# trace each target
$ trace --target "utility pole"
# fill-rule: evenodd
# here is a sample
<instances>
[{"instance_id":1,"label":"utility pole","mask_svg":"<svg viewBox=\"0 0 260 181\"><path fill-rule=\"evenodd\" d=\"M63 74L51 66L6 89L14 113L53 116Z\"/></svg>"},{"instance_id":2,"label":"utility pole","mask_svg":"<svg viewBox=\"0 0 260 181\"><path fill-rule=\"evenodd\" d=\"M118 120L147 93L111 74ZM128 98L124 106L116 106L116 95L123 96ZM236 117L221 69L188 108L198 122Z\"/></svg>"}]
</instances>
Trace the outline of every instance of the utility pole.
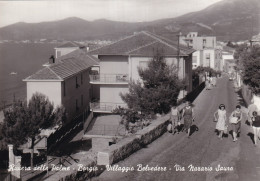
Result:
<instances>
[{"instance_id":1,"label":"utility pole","mask_svg":"<svg viewBox=\"0 0 260 181\"><path fill-rule=\"evenodd\" d=\"M179 77L179 73L180 59L180 36L182 36L182 34L180 31L178 35L177 33L178 40L177 49L177 64L178 68L177 69L178 73L178 77ZM183 60L183 81L185 78L185 71L184 73L185 67L184 69L185 65ZM185 94L183 89L183 99L185 95Z\"/></svg>"},{"instance_id":2,"label":"utility pole","mask_svg":"<svg viewBox=\"0 0 260 181\"><path fill-rule=\"evenodd\" d=\"M177 68L178 72L179 75L179 71L180 57L180 36L182 35L180 31L178 35L177 33L177 39L178 37L177 43L178 41L177 48L177 65L178 67L177 66L178 70Z\"/></svg>"}]
</instances>

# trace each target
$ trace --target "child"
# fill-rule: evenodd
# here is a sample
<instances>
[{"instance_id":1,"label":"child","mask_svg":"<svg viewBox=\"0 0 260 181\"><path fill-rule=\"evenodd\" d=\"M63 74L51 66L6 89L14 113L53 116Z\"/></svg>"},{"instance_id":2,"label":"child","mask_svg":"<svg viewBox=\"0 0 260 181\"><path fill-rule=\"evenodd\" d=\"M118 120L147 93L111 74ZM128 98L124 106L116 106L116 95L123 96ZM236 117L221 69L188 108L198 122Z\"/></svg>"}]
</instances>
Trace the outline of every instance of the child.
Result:
<instances>
[{"instance_id":1,"label":"child","mask_svg":"<svg viewBox=\"0 0 260 181\"><path fill-rule=\"evenodd\" d=\"M177 131L177 134L179 134L179 128L180 122L179 115L179 111L177 107L174 106L171 108L170 119L172 123L172 132L173 136Z\"/></svg>"}]
</instances>

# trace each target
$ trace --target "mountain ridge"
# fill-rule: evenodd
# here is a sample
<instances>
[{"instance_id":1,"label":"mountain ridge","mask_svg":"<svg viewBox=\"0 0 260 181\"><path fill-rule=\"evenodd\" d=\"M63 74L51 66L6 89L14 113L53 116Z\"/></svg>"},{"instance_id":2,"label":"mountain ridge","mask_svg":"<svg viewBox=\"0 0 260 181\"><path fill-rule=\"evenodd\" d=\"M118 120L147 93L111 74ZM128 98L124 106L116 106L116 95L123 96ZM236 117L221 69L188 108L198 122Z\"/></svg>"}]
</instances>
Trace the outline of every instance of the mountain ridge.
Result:
<instances>
[{"instance_id":1,"label":"mountain ridge","mask_svg":"<svg viewBox=\"0 0 260 181\"><path fill-rule=\"evenodd\" d=\"M208 35L217 36L217 40L228 41L235 41L246 40L259 33L260 27L260 1L256 0L223 0L207 7L200 11L188 13L179 17L156 20L148 22L130 22L114 21L105 19L101 19L90 21L76 17L71 17L56 21L33 23L20 22L0 28L0 40L23 40L48 39L71 40L102 39L117 39L132 34L137 31L147 30L156 33L168 33L176 34L180 31L185 34L191 31L196 31L203 35Z\"/></svg>"}]
</instances>

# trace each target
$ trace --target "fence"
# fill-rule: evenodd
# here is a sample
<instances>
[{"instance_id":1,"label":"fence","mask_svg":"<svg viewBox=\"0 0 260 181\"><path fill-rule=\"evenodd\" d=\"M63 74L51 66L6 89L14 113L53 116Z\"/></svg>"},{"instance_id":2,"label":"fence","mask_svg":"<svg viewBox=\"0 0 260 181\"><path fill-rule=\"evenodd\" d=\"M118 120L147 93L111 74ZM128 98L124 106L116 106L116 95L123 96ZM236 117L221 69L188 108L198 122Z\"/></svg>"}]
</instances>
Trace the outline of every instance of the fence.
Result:
<instances>
[{"instance_id":1,"label":"fence","mask_svg":"<svg viewBox=\"0 0 260 181\"><path fill-rule=\"evenodd\" d=\"M111 112L115 109L121 107L126 107L126 104L124 103L117 103L101 102L94 102L90 103L90 109L94 112Z\"/></svg>"},{"instance_id":2,"label":"fence","mask_svg":"<svg viewBox=\"0 0 260 181\"><path fill-rule=\"evenodd\" d=\"M99 75L90 75L90 81L93 82L98 82L113 83L127 83L129 78L127 74L101 74Z\"/></svg>"}]
</instances>

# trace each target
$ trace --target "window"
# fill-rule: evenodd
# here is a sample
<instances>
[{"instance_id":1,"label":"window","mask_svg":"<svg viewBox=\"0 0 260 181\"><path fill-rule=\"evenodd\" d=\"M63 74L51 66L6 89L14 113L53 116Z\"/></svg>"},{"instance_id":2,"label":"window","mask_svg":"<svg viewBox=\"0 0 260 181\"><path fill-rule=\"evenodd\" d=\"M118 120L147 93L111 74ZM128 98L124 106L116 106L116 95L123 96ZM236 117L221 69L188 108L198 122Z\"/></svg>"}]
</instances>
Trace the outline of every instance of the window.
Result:
<instances>
[{"instance_id":1,"label":"window","mask_svg":"<svg viewBox=\"0 0 260 181\"><path fill-rule=\"evenodd\" d=\"M192 56L192 63L197 63L197 56Z\"/></svg>"},{"instance_id":2,"label":"window","mask_svg":"<svg viewBox=\"0 0 260 181\"><path fill-rule=\"evenodd\" d=\"M139 67L143 69L149 68L148 67L148 61L140 61L139 63Z\"/></svg>"},{"instance_id":3,"label":"window","mask_svg":"<svg viewBox=\"0 0 260 181\"><path fill-rule=\"evenodd\" d=\"M77 75L76 77L76 88L78 88L79 87Z\"/></svg>"},{"instance_id":4,"label":"window","mask_svg":"<svg viewBox=\"0 0 260 181\"><path fill-rule=\"evenodd\" d=\"M76 98L76 111L80 110L79 109L78 104L78 100Z\"/></svg>"},{"instance_id":5,"label":"window","mask_svg":"<svg viewBox=\"0 0 260 181\"><path fill-rule=\"evenodd\" d=\"M210 53L206 53L205 57L206 55L206 59L210 59Z\"/></svg>"},{"instance_id":6,"label":"window","mask_svg":"<svg viewBox=\"0 0 260 181\"><path fill-rule=\"evenodd\" d=\"M206 44L206 39L203 39L203 44Z\"/></svg>"},{"instance_id":7,"label":"window","mask_svg":"<svg viewBox=\"0 0 260 181\"><path fill-rule=\"evenodd\" d=\"M81 95L81 106L83 106L83 95Z\"/></svg>"},{"instance_id":8,"label":"window","mask_svg":"<svg viewBox=\"0 0 260 181\"><path fill-rule=\"evenodd\" d=\"M83 74L81 72L81 84L83 84Z\"/></svg>"},{"instance_id":9,"label":"window","mask_svg":"<svg viewBox=\"0 0 260 181\"><path fill-rule=\"evenodd\" d=\"M66 85L64 80L63 87L63 95L66 96Z\"/></svg>"}]
</instances>

